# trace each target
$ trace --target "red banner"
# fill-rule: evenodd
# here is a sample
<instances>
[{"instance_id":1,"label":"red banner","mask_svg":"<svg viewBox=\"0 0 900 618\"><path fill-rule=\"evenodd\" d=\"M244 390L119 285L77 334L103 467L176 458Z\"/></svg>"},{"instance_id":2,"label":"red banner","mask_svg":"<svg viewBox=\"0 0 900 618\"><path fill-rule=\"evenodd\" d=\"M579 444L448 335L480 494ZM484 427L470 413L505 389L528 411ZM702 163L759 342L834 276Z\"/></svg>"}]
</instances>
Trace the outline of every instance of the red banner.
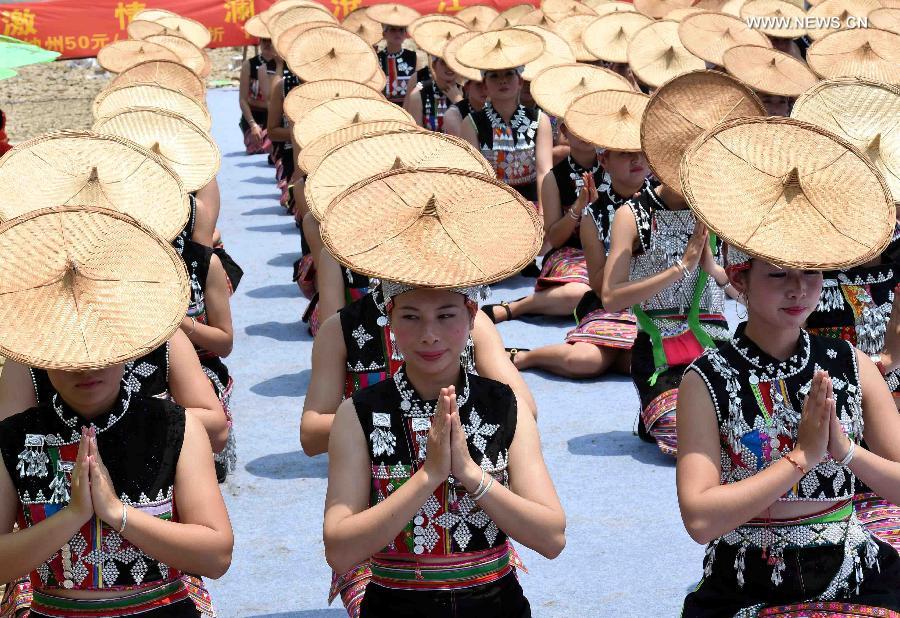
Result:
<instances>
[{"instance_id":1,"label":"red banner","mask_svg":"<svg viewBox=\"0 0 900 618\"><path fill-rule=\"evenodd\" d=\"M0 5L0 32L50 50L60 52L62 59L94 57L102 46L114 41L128 38L126 29L135 14L146 8L167 9L203 23L210 30L212 37L209 47L243 46L255 41L245 34L241 25L254 14L271 6L275 0L149 0L45 0ZM490 4L501 10L525 0L403 0L404 3L423 13L444 12L452 13L474 4ZM370 0L318 0L340 19L356 8L377 3Z\"/></svg>"}]
</instances>

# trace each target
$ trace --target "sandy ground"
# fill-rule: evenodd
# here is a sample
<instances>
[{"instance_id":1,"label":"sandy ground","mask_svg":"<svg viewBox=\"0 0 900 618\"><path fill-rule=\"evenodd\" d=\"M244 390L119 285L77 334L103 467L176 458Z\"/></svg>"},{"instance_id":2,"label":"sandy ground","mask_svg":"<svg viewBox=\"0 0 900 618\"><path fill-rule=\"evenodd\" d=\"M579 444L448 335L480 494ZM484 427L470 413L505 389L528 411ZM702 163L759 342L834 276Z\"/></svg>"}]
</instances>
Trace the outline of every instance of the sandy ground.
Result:
<instances>
[{"instance_id":1,"label":"sandy ground","mask_svg":"<svg viewBox=\"0 0 900 618\"><path fill-rule=\"evenodd\" d=\"M90 61L59 61L50 63L29 66L18 69L18 76L0 82L0 107L7 115L7 132L12 145L52 130L69 129L88 129L93 123L90 110L91 101L108 83L114 76L98 67L86 66ZM207 81L212 86L221 84L226 80L236 85L240 72L230 70L233 57L242 55L242 48L221 48L208 51L213 64L213 69Z\"/></svg>"}]
</instances>

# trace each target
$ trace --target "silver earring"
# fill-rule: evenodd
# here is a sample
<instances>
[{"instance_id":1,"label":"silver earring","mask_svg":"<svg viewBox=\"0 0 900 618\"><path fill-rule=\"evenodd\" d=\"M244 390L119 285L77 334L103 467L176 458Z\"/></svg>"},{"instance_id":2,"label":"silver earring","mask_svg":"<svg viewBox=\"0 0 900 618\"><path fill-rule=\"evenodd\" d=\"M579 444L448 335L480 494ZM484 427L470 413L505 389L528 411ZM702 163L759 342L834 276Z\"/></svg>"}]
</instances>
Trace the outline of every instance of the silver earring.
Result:
<instances>
[{"instance_id":1,"label":"silver earring","mask_svg":"<svg viewBox=\"0 0 900 618\"><path fill-rule=\"evenodd\" d=\"M745 294L741 292L737 300L738 304L736 308L736 313L739 320L744 321L748 319L747 303L747 299ZM743 308L743 315L741 315L741 311Z\"/></svg>"},{"instance_id":2,"label":"silver earring","mask_svg":"<svg viewBox=\"0 0 900 618\"><path fill-rule=\"evenodd\" d=\"M395 361L403 361L404 359L402 353L397 346L396 340L392 329L390 329L389 334L391 346L392 353L391 354L391 359Z\"/></svg>"}]
</instances>

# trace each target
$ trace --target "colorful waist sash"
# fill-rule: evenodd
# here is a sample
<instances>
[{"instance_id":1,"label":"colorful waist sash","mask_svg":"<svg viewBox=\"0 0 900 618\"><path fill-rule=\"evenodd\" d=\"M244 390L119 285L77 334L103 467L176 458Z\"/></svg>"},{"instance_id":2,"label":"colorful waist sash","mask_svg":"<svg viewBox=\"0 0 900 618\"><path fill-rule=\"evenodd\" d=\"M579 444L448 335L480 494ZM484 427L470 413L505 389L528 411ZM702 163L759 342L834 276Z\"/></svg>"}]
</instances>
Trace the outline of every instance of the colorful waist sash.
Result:
<instances>
[{"instance_id":1,"label":"colorful waist sash","mask_svg":"<svg viewBox=\"0 0 900 618\"><path fill-rule=\"evenodd\" d=\"M35 590L33 594L31 609L43 615L64 618L129 616L143 613L179 602L189 598L189 593L181 579L115 599L73 599L54 596Z\"/></svg>"},{"instance_id":2,"label":"colorful waist sash","mask_svg":"<svg viewBox=\"0 0 900 618\"><path fill-rule=\"evenodd\" d=\"M487 551L454 554L436 560L431 558L428 564L415 562L385 554L376 554L371 561L372 582L387 588L411 590L445 590L471 587L495 582L513 570L508 544Z\"/></svg>"}]
</instances>

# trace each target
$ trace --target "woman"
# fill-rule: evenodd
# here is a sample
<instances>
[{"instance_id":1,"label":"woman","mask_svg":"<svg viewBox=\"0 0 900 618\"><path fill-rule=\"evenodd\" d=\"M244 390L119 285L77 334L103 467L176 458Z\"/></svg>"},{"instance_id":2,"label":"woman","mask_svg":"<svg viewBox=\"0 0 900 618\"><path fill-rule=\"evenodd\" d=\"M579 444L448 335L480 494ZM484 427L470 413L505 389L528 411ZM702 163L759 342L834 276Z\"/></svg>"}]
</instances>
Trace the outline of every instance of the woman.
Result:
<instances>
[{"instance_id":1,"label":"woman","mask_svg":"<svg viewBox=\"0 0 900 618\"><path fill-rule=\"evenodd\" d=\"M411 114L419 126L433 131L444 132L444 117L447 110L453 105L461 103L463 99L462 90L457 82L458 76L441 57L432 57L431 64L431 78L418 84L408 92L402 106Z\"/></svg>"},{"instance_id":2,"label":"woman","mask_svg":"<svg viewBox=\"0 0 900 618\"><path fill-rule=\"evenodd\" d=\"M408 37L406 25L383 24L385 47L377 52L380 65L387 79L384 94L388 100L403 107L410 80L414 79L416 74L417 56L415 51L402 48L403 44Z\"/></svg>"},{"instance_id":3,"label":"woman","mask_svg":"<svg viewBox=\"0 0 900 618\"><path fill-rule=\"evenodd\" d=\"M276 54L271 39L261 38L259 42L259 54L244 61L241 71L239 89L239 101L242 114L240 126L244 136L244 142L247 154L257 154L271 151L271 144L266 133L268 113L268 97L270 90L270 82L276 71Z\"/></svg>"},{"instance_id":4,"label":"woman","mask_svg":"<svg viewBox=\"0 0 900 618\"><path fill-rule=\"evenodd\" d=\"M31 616L122 616L140 613L150 616L200 616L181 577L182 571L215 578L225 573L230 565L233 537L224 502L217 488L208 437L200 421L173 403L132 392L123 381L124 365L116 360L141 355L134 342L166 339L187 296L187 283L175 253L123 215L99 209L60 206L14 219L0 227L0 255L11 272L23 272L25 264L17 261L19 239L35 233L50 239L73 258L48 257L43 273L6 278L5 304L27 300L31 308L54 314L61 322L77 320L79 309L89 308L97 320L84 323L78 342L101 342L102 347L87 350L64 340L62 348L34 344L42 327L28 322L23 311L4 312L23 319L10 327L21 336L4 337L3 353L45 369L56 394L49 401L0 421L0 518L0 581L11 581L29 572L34 594ZM95 297L97 282L114 298L133 298L129 310L142 312L140 331L110 302L81 306L56 304L54 294L23 294L37 279L58 273L63 277L51 285L79 287L87 299ZM123 279L122 263L138 264L138 255L149 263L140 269L146 278L137 282ZM109 256L115 251L124 261L97 259L95 249ZM118 338L103 338L109 327L121 333ZM133 295L134 286L148 285L143 295Z\"/></svg>"},{"instance_id":5,"label":"woman","mask_svg":"<svg viewBox=\"0 0 900 618\"><path fill-rule=\"evenodd\" d=\"M329 484L326 499L324 537L327 561L337 573L371 558L372 579L365 588L360 616L428 615L531 616L530 608L515 577L507 535L552 559L563 549L565 518L541 457L535 418L507 385L468 373L461 364L485 283L503 278L534 257L540 246L539 223L530 205L501 183L455 171L396 170L348 193L334 205L323 227L323 239L347 266L380 275L417 271L429 274L414 286L381 279L392 336L404 360L392 377L359 391L338 407L329 442ZM423 253L414 238L428 246L450 241L445 229L432 223L452 210L455 222L475 226L482 216L502 218L504 225L498 232L498 247L463 241L456 257L443 252ZM373 228L372 220L394 220L403 237L388 261L369 252L359 253L350 249L363 233L367 244L381 246L383 238L397 238L392 230ZM360 204L378 204L351 226L343 225L345 213L359 211ZM472 194L464 212L454 204L455 196L467 187ZM410 189L425 184L433 190L432 196L417 195ZM486 266L473 277L464 274L471 262ZM450 287L463 276L470 287ZM386 273L372 270L379 264Z\"/></svg>"},{"instance_id":6,"label":"woman","mask_svg":"<svg viewBox=\"0 0 900 618\"><path fill-rule=\"evenodd\" d=\"M483 83L479 80L470 79L466 81L463 87L463 99L449 106L446 111L443 118L443 132L450 135L461 137L463 120L473 111L479 111L483 108L486 98Z\"/></svg>"},{"instance_id":7,"label":"woman","mask_svg":"<svg viewBox=\"0 0 900 618\"><path fill-rule=\"evenodd\" d=\"M588 216L581 216L580 239L583 247L591 289L583 295L575 311L578 325L566 335L565 343L546 346L533 350L513 349L511 353L513 362L519 370L536 368L567 377L580 379L598 376L611 369L627 374L630 370L630 351L637 333L634 315L627 309L614 313L605 310L600 300L603 288L603 274L606 263L612 226L617 212L634 195L650 188L646 177L649 172L645 157L639 152L624 152L605 149L600 156L600 164L605 171L599 189L593 186L593 176L584 174L585 189L574 207L579 208L591 198L590 204L584 208Z\"/></svg>"},{"instance_id":8,"label":"woman","mask_svg":"<svg viewBox=\"0 0 900 618\"><path fill-rule=\"evenodd\" d=\"M485 157L495 167L497 179L516 189L523 197L538 205L541 184L552 166L552 138L549 120L539 109L526 107L520 103L519 96L524 82L519 68L511 68L483 71L483 81L487 97L483 110L470 113L463 121L461 137L480 150Z\"/></svg>"},{"instance_id":9,"label":"woman","mask_svg":"<svg viewBox=\"0 0 900 618\"><path fill-rule=\"evenodd\" d=\"M545 238L551 248L544 257L541 272L536 282L534 294L511 302L504 301L497 305L486 305L482 308L495 323L530 314L561 316L571 315L586 292L590 291L587 267L579 231L587 202L578 200L584 192L586 177L599 186L603 173L596 147L565 130L562 126L571 147L569 156L553 167L544 179L541 190L541 201ZM646 167L639 171L647 172Z\"/></svg>"},{"instance_id":10,"label":"woman","mask_svg":"<svg viewBox=\"0 0 900 618\"><path fill-rule=\"evenodd\" d=\"M682 181L693 208L729 240L728 276L747 304L747 321L739 326L731 342L695 361L685 375L678 401L679 456L677 478L679 502L686 529L697 542L708 543L703 582L685 599L684 616L896 616L900 610L900 555L859 523L851 503L860 480L889 500L900 500L900 450L896 442L900 419L876 364L845 341L811 335L802 326L818 304L823 280L820 269L863 260L888 241L893 225L893 204L881 177L843 142L793 121L746 118L710 132L683 159ZM709 179L721 179L723 155L741 151L728 165L728 189L709 191ZM852 190L827 180L836 166L857 180ZM791 218L772 216L771 190L779 190L787 197L774 208L789 208ZM729 216L731 199L744 194L742 221ZM765 156L762 144L782 143L780 160ZM747 237L738 227L749 226L767 232ZM830 224L840 216L841 230Z\"/></svg>"},{"instance_id":11,"label":"woman","mask_svg":"<svg viewBox=\"0 0 900 618\"><path fill-rule=\"evenodd\" d=\"M276 184L281 191L280 204L287 209L290 194L289 187L293 184L295 173L295 155L291 130L291 122L284 113L284 100L290 90L299 85L300 79L282 62L281 71L276 70L276 76L272 83L268 106L267 134L272 143L272 156L275 162L276 170Z\"/></svg>"}]
</instances>

